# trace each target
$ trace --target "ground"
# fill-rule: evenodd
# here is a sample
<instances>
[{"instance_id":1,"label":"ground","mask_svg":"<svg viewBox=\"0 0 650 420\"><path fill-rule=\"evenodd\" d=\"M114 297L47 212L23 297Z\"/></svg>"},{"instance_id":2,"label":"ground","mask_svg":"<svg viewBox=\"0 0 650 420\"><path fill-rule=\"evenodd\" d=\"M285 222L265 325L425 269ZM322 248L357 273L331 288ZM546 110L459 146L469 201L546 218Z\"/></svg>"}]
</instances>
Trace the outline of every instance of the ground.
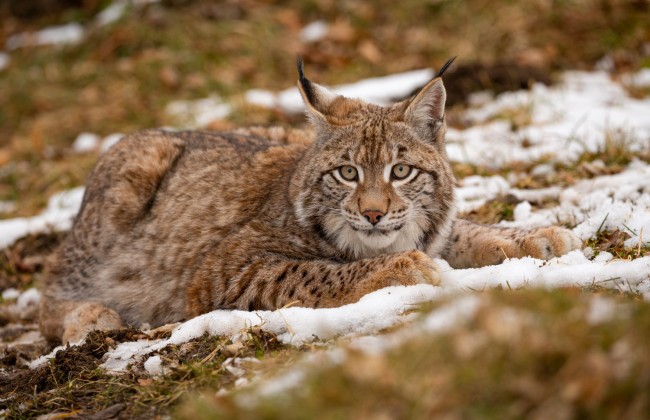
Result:
<instances>
[{"instance_id":1,"label":"ground","mask_svg":"<svg viewBox=\"0 0 650 420\"><path fill-rule=\"evenodd\" d=\"M644 177L650 176L650 127L643 121L649 106L650 83L637 82L650 64L650 33L647 26L648 1L526 2L438 2L224 1L178 0L120 2L32 0L0 3L0 46L0 162L0 291L0 411L7 418L166 418L312 418L316 412L322 418L509 418L648 417L650 413L648 347L650 192ZM441 65L451 56L459 57L445 79L448 95L448 149L457 179L462 216L478 222L508 225L563 224L581 236L586 251L549 263L521 259L478 271L444 269L443 287L387 291L374 294L356 306L329 314L330 320L291 307L273 313L212 315L200 329L196 323L152 332L135 329L93 333L84 344L52 353L53 345L38 337L35 308L48 257L66 233L42 228L46 222L64 230L80 195L72 194L63 215L57 193L80 185L112 135L157 126L197 126L217 130L252 124L304 126L303 117L278 102L267 108L247 101L251 88L276 93L296 85L295 53L302 54L309 79L331 86ZM70 23L68 45L23 45L37 42L36 30ZM25 230L15 230L17 218L38 216L43 225L31 218ZM53 358L30 369L28 362L49 352ZM519 91L498 97L470 94L487 90L496 93ZM125 365L121 373L112 372L109 363ZM228 329L214 326L225 319L231 319ZM122 360L117 354L144 354Z\"/></svg>"}]
</instances>

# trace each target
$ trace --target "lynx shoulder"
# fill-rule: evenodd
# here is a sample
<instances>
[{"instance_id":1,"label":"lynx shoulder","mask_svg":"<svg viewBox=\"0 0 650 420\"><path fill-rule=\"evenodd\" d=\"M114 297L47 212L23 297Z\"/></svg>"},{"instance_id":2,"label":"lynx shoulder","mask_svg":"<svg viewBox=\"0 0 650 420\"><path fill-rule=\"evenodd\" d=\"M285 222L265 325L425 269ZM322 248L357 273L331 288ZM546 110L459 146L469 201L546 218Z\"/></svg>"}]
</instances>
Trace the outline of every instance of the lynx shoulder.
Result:
<instances>
[{"instance_id":1,"label":"lynx shoulder","mask_svg":"<svg viewBox=\"0 0 650 420\"><path fill-rule=\"evenodd\" d=\"M440 74L412 98L385 108L336 95L305 78L300 64L298 82L314 132L314 139L296 130L249 128L230 133L148 130L128 135L101 157L88 179L84 200L73 227L58 252L48 278L41 303L40 326L44 335L52 340L79 341L89 330L116 328L123 324L156 326L182 320L216 309L272 310L293 302L313 308L338 306L353 302L368 293L390 285L438 284L441 272L431 257L445 257L453 267L468 267L500 263L505 255L549 258L581 246L569 230L553 227L527 231L476 225L455 218L453 178L445 151L445 91Z\"/></svg>"}]
</instances>

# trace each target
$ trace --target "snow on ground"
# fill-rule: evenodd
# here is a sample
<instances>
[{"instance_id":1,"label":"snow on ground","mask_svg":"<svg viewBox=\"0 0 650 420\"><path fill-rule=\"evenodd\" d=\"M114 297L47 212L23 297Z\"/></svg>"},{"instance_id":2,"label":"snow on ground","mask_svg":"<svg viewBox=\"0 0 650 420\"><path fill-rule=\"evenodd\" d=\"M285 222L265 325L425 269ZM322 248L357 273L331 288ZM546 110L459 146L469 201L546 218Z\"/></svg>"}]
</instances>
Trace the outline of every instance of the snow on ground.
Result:
<instances>
[{"instance_id":1,"label":"snow on ground","mask_svg":"<svg viewBox=\"0 0 650 420\"><path fill-rule=\"evenodd\" d=\"M10 300L17 299L20 295L20 291L17 291L19 290L13 288L9 288L9 289L4 290L1 295L3 300Z\"/></svg>"},{"instance_id":2,"label":"snow on ground","mask_svg":"<svg viewBox=\"0 0 650 420\"><path fill-rule=\"evenodd\" d=\"M74 189L66 191L53 195L48 202L47 209L41 214L37 216L25 218L19 218L4 220L0 220L0 249L11 245L18 239L32 233L47 231L62 231L70 229L72 225L72 220L80 207L84 190L83 186Z\"/></svg>"},{"instance_id":3,"label":"snow on ground","mask_svg":"<svg viewBox=\"0 0 650 420\"><path fill-rule=\"evenodd\" d=\"M595 152L604 148L607 140L626 143L631 151L650 151L650 96L643 99L631 98L620 84L614 81L604 72L566 72L558 85L548 87L542 84L535 84L531 90L505 93L479 107L467 111L463 118L474 126L466 130L449 129L447 133L447 150L451 160L496 168L507 166L509 162L534 162L549 156L557 162L574 162L584 151ZM523 119L530 123L514 130L512 124L508 116Z\"/></svg>"},{"instance_id":4,"label":"snow on ground","mask_svg":"<svg viewBox=\"0 0 650 420\"><path fill-rule=\"evenodd\" d=\"M532 211L529 203L525 201L518 204L514 211L514 222L503 221L499 224L505 226L530 227L559 223L577 226L572 230L583 241L595 236L599 230L620 230L632 235L624 244L629 247L650 246L650 165L637 160L631 163L625 171L616 175L604 176L580 181L559 193L560 206Z\"/></svg>"},{"instance_id":5,"label":"snow on ground","mask_svg":"<svg viewBox=\"0 0 650 420\"><path fill-rule=\"evenodd\" d=\"M478 294L468 296L457 296L448 303L411 323L406 327L380 336L374 335L367 335L354 337L349 340L348 348L363 351L368 354L379 354L396 347L422 334L441 334L463 325L473 317L481 306L485 304L485 299ZM247 384L255 385L246 393L236 395L236 403L243 407L254 407L261 398L273 397L297 388L303 383L305 377L316 368L323 368L327 366L339 365L346 361L348 354L347 348L336 347L322 352L313 352L306 355L290 368L279 375L268 378L253 377Z\"/></svg>"},{"instance_id":6,"label":"snow on ground","mask_svg":"<svg viewBox=\"0 0 650 420\"><path fill-rule=\"evenodd\" d=\"M84 27L78 23L74 22L63 25L48 27L33 33L23 33L10 36L6 42L6 49L10 51L19 48L27 46L55 45L76 44L82 41L84 36Z\"/></svg>"},{"instance_id":7,"label":"snow on ground","mask_svg":"<svg viewBox=\"0 0 650 420\"><path fill-rule=\"evenodd\" d=\"M0 53L0 71L1 71L7 67L11 61L9 55L5 53L1 52Z\"/></svg>"},{"instance_id":8,"label":"snow on ground","mask_svg":"<svg viewBox=\"0 0 650 420\"><path fill-rule=\"evenodd\" d=\"M189 128L201 128L206 126L214 120L222 119L229 115L231 111L231 106L223 102L220 97L215 94L207 98L189 101L182 100L174 101L168 104L166 108L166 113L176 119L179 125Z\"/></svg>"},{"instance_id":9,"label":"snow on ground","mask_svg":"<svg viewBox=\"0 0 650 420\"><path fill-rule=\"evenodd\" d=\"M627 74L621 77L621 81L622 81L624 85L641 88L646 88L650 87L650 68L644 68L638 72L631 74Z\"/></svg>"},{"instance_id":10,"label":"snow on ground","mask_svg":"<svg viewBox=\"0 0 650 420\"><path fill-rule=\"evenodd\" d=\"M80 153L92 151L99 147L100 140L101 140L100 136L92 133L88 133L84 132L79 134L75 140L72 146L73 150Z\"/></svg>"},{"instance_id":11,"label":"snow on ground","mask_svg":"<svg viewBox=\"0 0 650 420\"><path fill-rule=\"evenodd\" d=\"M463 185L457 189L458 207L461 212L467 212L478 208L489 200L503 195L510 194L523 201L514 208L514 221L503 221L498 224L505 227L515 227L530 228L555 224L563 224L574 226L573 232L584 241L595 236L599 229L612 231L617 228L631 235L625 243L627 247L650 246L650 164L635 159L622 173L582 180L565 189L554 187L525 190L512 188L506 179L498 175L489 177L471 176L462 180ZM530 202L542 202L551 197L559 200L558 206L533 210Z\"/></svg>"},{"instance_id":12,"label":"snow on ground","mask_svg":"<svg viewBox=\"0 0 650 420\"><path fill-rule=\"evenodd\" d=\"M327 34L330 28L327 22L323 20L317 20L306 25L301 31L299 35L301 41L307 43L316 42L324 38Z\"/></svg>"},{"instance_id":13,"label":"snow on ground","mask_svg":"<svg viewBox=\"0 0 650 420\"><path fill-rule=\"evenodd\" d=\"M119 20L126 12L129 5L129 1L115 1L108 6L103 10L95 16L95 21L97 25L102 26L108 25Z\"/></svg>"},{"instance_id":14,"label":"snow on ground","mask_svg":"<svg viewBox=\"0 0 650 420\"><path fill-rule=\"evenodd\" d=\"M15 203L11 201L0 201L0 213L5 212L9 212L14 210L15 208Z\"/></svg>"},{"instance_id":15,"label":"snow on ground","mask_svg":"<svg viewBox=\"0 0 650 420\"><path fill-rule=\"evenodd\" d=\"M28 47L50 45L60 46L72 44L77 44L83 41L86 34L86 28L77 22L71 22L63 25L51 26L35 32L28 32L16 34L9 37L5 44L6 50L11 51L15 50L19 48ZM129 7L141 7L149 3L154 3L161 0L115 0L97 15L93 23L98 26L104 26L112 23L118 20L125 14ZM2 58L0 55L0 70L3 68L2 63Z\"/></svg>"},{"instance_id":16,"label":"snow on ground","mask_svg":"<svg viewBox=\"0 0 650 420\"><path fill-rule=\"evenodd\" d=\"M432 69L424 69L387 76L367 79L356 83L337 86L331 88L332 92L351 98L360 98L368 102L380 105L386 105L392 103L395 99L407 96L416 89L427 83L435 74ZM289 113L299 113L305 110L303 101L297 87L287 89L276 94L267 90L253 89L246 92L245 99L250 103L267 108L278 107Z\"/></svg>"},{"instance_id":17,"label":"snow on ground","mask_svg":"<svg viewBox=\"0 0 650 420\"><path fill-rule=\"evenodd\" d=\"M275 311L217 311L199 316L178 326L167 340L144 340L121 344L107 354L103 366L110 371L122 371L136 361L144 361L153 374L163 369L155 358L147 358L151 353L169 344L179 344L208 333L236 338L246 328L257 325L277 335L282 342L295 344L346 336L360 345L371 340L373 348L383 348L398 338L379 338L372 336L378 331L412 321L414 316L408 312L415 304L452 296L451 306L441 312L436 311L418 325L431 331L441 331L463 321L463 316L475 310L477 298L473 291L489 288L599 286L632 290L650 300L650 257L616 261L608 252L602 252L595 258L587 250L573 252L548 262L531 258L509 259L500 265L454 271L445 261L437 260L443 271L441 286L423 285L387 288L370 294L353 304L331 309L286 308ZM454 160L505 168L513 161L535 162L541 156L569 163L585 150L596 150L603 145L608 135L625 134L623 139L631 150L647 150L650 146L650 99L631 99L622 87L603 73L568 72L559 86L547 87L538 84L530 91L512 92L478 103L463 116L475 126L465 130L450 130L448 152ZM631 248L650 241L650 164L635 159L622 173L582 180L567 188L553 187L536 190L522 190L511 187L517 180L514 176L466 177L457 191L459 210L469 211L500 195L511 194L523 201L516 206L513 222L500 222L504 226L533 227L560 223L574 226L573 230L583 241L592 238L601 229L627 231L631 237L625 244ZM65 229L79 206L83 189L77 189L52 198L44 214L33 218L0 221L0 246L6 246L24 234L48 227ZM426 70L342 86L337 91L382 102L404 95L425 82L434 72ZM228 109L217 97L197 105L180 102L170 105L170 113L194 114L196 124L208 123L200 116L203 108L211 118L221 118ZM298 108L298 92L289 90L278 94L264 92L268 104ZM78 149L97 148L100 140L97 136L80 135ZM507 118L523 113L528 122L513 130ZM554 172L552 164L538 164L532 171L543 176ZM558 206L536 209L530 205L549 198L557 200ZM254 92L247 92L249 100L256 100ZM34 362L39 365L47 356Z\"/></svg>"},{"instance_id":18,"label":"snow on ground","mask_svg":"<svg viewBox=\"0 0 650 420\"><path fill-rule=\"evenodd\" d=\"M93 133L81 133L76 138L72 146L74 151L80 153L90 152L99 150L102 153L106 151L124 136L120 133L116 133L106 136L103 140L100 136Z\"/></svg>"}]
</instances>

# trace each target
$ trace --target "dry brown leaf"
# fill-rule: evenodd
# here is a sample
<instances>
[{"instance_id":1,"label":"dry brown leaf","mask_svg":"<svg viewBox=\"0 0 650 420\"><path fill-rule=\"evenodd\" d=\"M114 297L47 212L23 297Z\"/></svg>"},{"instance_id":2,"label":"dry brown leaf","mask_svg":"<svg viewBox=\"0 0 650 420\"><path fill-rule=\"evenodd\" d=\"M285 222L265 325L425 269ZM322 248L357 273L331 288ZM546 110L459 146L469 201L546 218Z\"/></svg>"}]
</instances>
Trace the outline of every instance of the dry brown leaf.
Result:
<instances>
[{"instance_id":1,"label":"dry brown leaf","mask_svg":"<svg viewBox=\"0 0 650 420\"><path fill-rule=\"evenodd\" d=\"M360 44L358 48L360 54L369 61L376 64L380 63L383 58L383 55L380 50L372 41L368 40L363 40Z\"/></svg>"},{"instance_id":2,"label":"dry brown leaf","mask_svg":"<svg viewBox=\"0 0 650 420\"><path fill-rule=\"evenodd\" d=\"M614 231L607 235L604 235L604 238L607 238L606 242L602 243L598 248L599 251L604 251L609 249L622 243L631 236L625 232L619 231L617 227Z\"/></svg>"}]
</instances>

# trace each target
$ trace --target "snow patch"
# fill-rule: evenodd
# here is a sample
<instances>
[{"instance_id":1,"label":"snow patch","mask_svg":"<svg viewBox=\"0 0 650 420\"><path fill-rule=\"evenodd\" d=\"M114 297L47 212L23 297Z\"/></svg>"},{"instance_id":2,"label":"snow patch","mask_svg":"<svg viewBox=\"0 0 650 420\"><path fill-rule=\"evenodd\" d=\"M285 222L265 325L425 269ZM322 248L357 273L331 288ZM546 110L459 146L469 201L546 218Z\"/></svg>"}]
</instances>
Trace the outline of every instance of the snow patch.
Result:
<instances>
[{"instance_id":1,"label":"snow patch","mask_svg":"<svg viewBox=\"0 0 650 420\"><path fill-rule=\"evenodd\" d=\"M82 133L78 135L73 144L72 147L75 152L82 153L91 151L95 150L98 146L100 142L100 138L98 135L90 133Z\"/></svg>"},{"instance_id":2,"label":"snow patch","mask_svg":"<svg viewBox=\"0 0 650 420\"><path fill-rule=\"evenodd\" d=\"M621 82L625 85L640 88L646 88L650 87L650 68L643 68L639 72L631 74L627 74L621 77Z\"/></svg>"},{"instance_id":3,"label":"snow patch","mask_svg":"<svg viewBox=\"0 0 650 420\"><path fill-rule=\"evenodd\" d=\"M27 307L38 305L41 299L41 293L35 288L31 288L20 294L17 300L17 304L18 308L23 310L29 308Z\"/></svg>"},{"instance_id":4,"label":"snow patch","mask_svg":"<svg viewBox=\"0 0 650 420\"><path fill-rule=\"evenodd\" d=\"M587 322L592 325L598 325L613 319L616 315L616 311L621 310L612 298L595 295L589 302L589 306L586 318Z\"/></svg>"},{"instance_id":5,"label":"snow patch","mask_svg":"<svg viewBox=\"0 0 650 420\"><path fill-rule=\"evenodd\" d=\"M605 258L588 260L580 250L575 250L561 257L547 261L526 257L519 259L508 259L499 265L470 269L451 270L443 273L443 278L441 286L447 292L454 290L480 290L497 287L504 288L537 287L550 289L573 286L582 287L596 285L615 289L621 283L635 291L650 282L650 257L638 258L632 261L624 260L614 260Z\"/></svg>"},{"instance_id":6,"label":"snow patch","mask_svg":"<svg viewBox=\"0 0 650 420\"><path fill-rule=\"evenodd\" d=\"M435 75L433 69L423 69L387 76L367 79L354 83L332 87L330 90L337 94L350 98L358 98L377 105L387 105L392 103L396 100L407 96L415 90L430 81ZM304 112L305 108L303 101L298 89L294 87L275 94L269 91L257 89L246 92L245 97L247 101L256 105L269 108L274 107L280 107L286 112L294 114Z\"/></svg>"},{"instance_id":7,"label":"snow patch","mask_svg":"<svg viewBox=\"0 0 650 420\"><path fill-rule=\"evenodd\" d=\"M319 20L310 23L304 27L301 31L299 35L301 41L305 43L310 43L318 41L324 38L327 34L329 30L329 25L323 20Z\"/></svg>"},{"instance_id":8,"label":"snow patch","mask_svg":"<svg viewBox=\"0 0 650 420\"><path fill-rule=\"evenodd\" d=\"M475 295L471 295L454 300L452 303L433 311L426 316L422 322L422 329L429 333L439 334L450 331L459 326L465 323L475 315L480 303L480 298Z\"/></svg>"},{"instance_id":9,"label":"snow patch","mask_svg":"<svg viewBox=\"0 0 650 420\"><path fill-rule=\"evenodd\" d=\"M509 183L501 176L496 175L491 177L469 176L463 179L460 186L455 189L456 192L457 206L458 211L462 213L471 211L477 209L483 205L489 200L493 199L498 196L507 193L510 188Z\"/></svg>"},{"instance_id":10,"label":"snow patch","mask_svg":"<svg viewBox=\"0 0 650 420\"><path fill-rule=\"evenodd\" d=\"M0 71L1 71L6 68L9 64L11 60L10 61L10 57L7 53L1 52L0 53Z\"/></svg>"},{"instance_id":11,"label":"snow patch","mask_svg":"<svg viewBox=\"0 0 650 420\"><path fill-rule=\"evenodd\" d=\"M103 153L107 151L109 149L114 145L119 142L124 135L120 133L115 133L107 136L103 139L100 145L100 152Z\"/></svg>"},{"instance_id":12,"label":"snow patch","mask_svg":"<svg viewBox=\"0 0 650 420\"><path fill-rule=\"evenodd\" d=\"M620 85L604 72L573 72L564 73L562 82L551 87L536 83L531 90L503 93L494 100L466 111L462 118L473 127L465 130L449 129L447 133L447 151L451 160L497 168L506 166L511 162L533 162L549 156L560 162L572 162L585 151L595 152L603 149L607 140L624 142L633 150L647 150L650 146L650 120L646 116L650 111L650 98L639 99L631 98ZM503 119L501 115L514 113L526 116L530 124L514 130L509 120Z\"/></svg>"},{"instance_id":13,"label":"snow patch","mask_svg":"<svg viewBox=\"0 0 650 420\"><path fill-rule=\"evenodd\" d=\"M124 15L126 11L128 6L128 2L119 1L115 1L99 13L95 18L95 23L99 26L105 26L117 21Z\"/></svg>"},{"instance_id":14,"label":"snow patch","mask_svg":"<svg viewBox=\"0 0 650 420\"><path fill-rule=\"evenodd\" d=\"M83 26L75 22L64 25L47 27L34 33L23 33L10 36L6 42L6 49L10 51L27 46L58 45L78 44L84 39L84 30Z\"/></svg>"},{"instance_id":15,"label":"snow patch","mask_svg":"<svg viewBox=\"0 0 650 420\"><path fill-rule=\"evenodd\" d=\"M0 201L0 213L13 211L16 207L16 206L15 202L11 201Z\"/></svg>"},{"instance_id":16,"label":"snow patch","mask_svg":"<svg viewBox=\"0 0 650 420\"><path fill-rule=\"evenodd\" d=\"M73 219L80 207L84 191L84 187L79 187L53 195L48 202L47 208L44 212L37 216L26 218L19 218L4 220L0 220L0 249L11 245L18 239L32 233L55 230L64 231L71 228Z\"/></svg>"},{"instance_id":17,"label":"snow patch","mask_svg":"<svg viewBox=\"0 0 650 420\"><path fill-rule=\"evenodd\" d=\"M152 376L154 377L163 375L162 358L158 355L149 357L145 362L144 365L145 370Z\"/></svg>"},{"instance_id":18,"label":"snow patch","mask_svg":"<svg viewBox=\"0 0 650 420\"><path fill-rule=\"evenodd\" d=\"M261 326L264 330L275 334L282 343L298 345L316 340L328 340L336 337L372 334L387 328L396 326L410 319L410 315L402 315L409 309L423 302L433 300L442 294L441 288L423 284L409 287L389 287L364 296L361 300L355 303L336 308L317 309L292 307L273 311L262 311L218 310L195 317L178 326L169 339L153 341L143 340L135 342L122 343L113 350L107 353L105 363L101 366L112 371L125 371L128 365L148 354L170 344L179 344L201 336L206 333L213 335L229 336L233 337L242 331L253 326Z\"/></svg>"},{"instance_id":19,"label":"snow patch","mask_svg":"<svg viewBox=\"0 0 650 420\"><path fill-rule=\"evenodd\" d=\"M180 124L189 128L201 128L206 126L211 122L215 120L222 119L229 115L231 111L231 106L222 102L221 98L215 94L207 98L189 101L180 100L169 103L166 108L166 113L171 116L176 118Z\"/></svg>"},{"instance_id":20,"label":"snow patch","mask_svg":"<svg viewBox=\"0 0 650 420\"><path fill-rule=\"evenodd\" d=\"M553 197L557 192L560 203L555 207L533 210L529 203L520 203L515 208L514 221L501 221L499 226L529 228L557 224L575 225L573 232L583 241L594 237L598 231L618 229L627 233L631 236L623 245L630 247L637 247L641 241L643 246L650 246L650 172L650 164L638 160L631 163L626 170L618 174L602 176L583 180L563 190L555 189L533 190L510 190L508 191L519 198L534 198ZM488 197L492 194L488 191L480 197Z\"/></svg>"},{"instance_id":21,"label":"snow patch","mask_svg":"<svg viewBox=\"0 0 650 420\"><path fill-rule=\"evenodd\" d=\"M7 288L9 289L5 289L2 293L2 299L5 300L12 300L17 299L20 295L20 291L14 288Z\"/></svg>"}]
</instances>

